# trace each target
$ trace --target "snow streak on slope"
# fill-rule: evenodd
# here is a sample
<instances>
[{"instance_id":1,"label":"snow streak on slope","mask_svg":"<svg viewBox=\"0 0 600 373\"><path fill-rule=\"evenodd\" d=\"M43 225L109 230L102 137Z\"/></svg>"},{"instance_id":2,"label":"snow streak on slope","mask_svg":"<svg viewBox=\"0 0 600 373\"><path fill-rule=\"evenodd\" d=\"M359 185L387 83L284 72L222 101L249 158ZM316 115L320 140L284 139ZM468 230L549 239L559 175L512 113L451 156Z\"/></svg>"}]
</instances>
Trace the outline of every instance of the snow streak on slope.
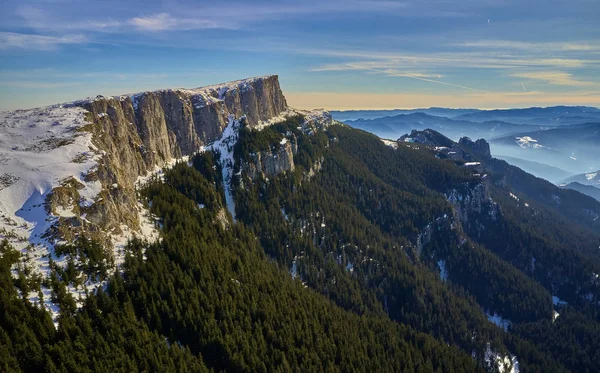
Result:
<instances>
[{"instance_id":1,"label":"snow streak on slope","mask_svg":"<svg viewBox=\"0 0 600 373\"><path fill-rule=\"evenodd\" d=\"M446 282L448 278L448 272L446 268L445 261L443 260L439 260L437 263L438 266L440 271L440 277L442 281Z\"/></svg>"},{"instance_id":2,"label":"snow streak on slope","mask_svg":"<svg viewBox=\"0 0 600 373\"><path fill-rule=\"evenodd\" d=\"M234 160L234 147L239 137L239 132L241 124L241 120L236 120L233 115L230 115L228 124L224 130L221 139L203 149L207 150L211 149L219 153L219 161L221 165L224 190L227 207L235 223L236 220L235 209L235 202L231 190L231 184L233 176Z\"/></svg>"}]
</instances>

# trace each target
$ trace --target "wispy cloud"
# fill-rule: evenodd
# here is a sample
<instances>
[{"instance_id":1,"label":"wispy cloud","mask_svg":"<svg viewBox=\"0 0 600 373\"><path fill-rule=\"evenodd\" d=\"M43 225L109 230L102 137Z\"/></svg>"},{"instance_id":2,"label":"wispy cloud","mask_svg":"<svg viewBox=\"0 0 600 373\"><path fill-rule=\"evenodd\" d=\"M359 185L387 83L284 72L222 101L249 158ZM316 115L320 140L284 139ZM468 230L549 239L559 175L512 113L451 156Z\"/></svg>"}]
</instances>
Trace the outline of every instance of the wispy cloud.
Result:
<instances>
[{"instance_id":1,"label":"wispy cloud","mask_svg":"<svg viewBox=\"0 0 600 373\"><path fill-rule=\"evenodd\" d=\"M122 22L114 19L110 16L101 20L93 19L82 19L82 16L70 17L67 18L63 15L29 5L19 6L15 11L15 14L22 18L24 25L39 32L50 33L70 32L77 31L83 32L88 31L102 32L115 31L122 25Z\"/></svg>"},{"instance_id":2,"label":"wispy cloud","mask_svg":"<svg viewBox=\"0 0 600 373\"><path fill-rule=\"evenodd\" d=\"M179 18L167 13L159 13L144 17L135 17L129 20L128 23L137 29L143 31L149 31L153 32L171 30L190 30L201 29L224 28L236 28L231 25L214 20L194 18Z\"/></svg>"},{"instance_id":3,"label":"wispy cloud","mask_svg":"<svg viewBox=\"0 0 600 373\"><path fill-rule=\"evenodd\" d=\"M581 41L557 42L528 42L509 40L481 40L477 41L468 41L454 44L455 46L479 49L502 50L519 50L531 52L579 52L600 51L600 46L597 42Z\"/></svg>"},{"instance_id":4,"label":"wispy cloud","mask_svg":"<svg viewBox=\"0 0 600 373\"><path fill-rule=\"evenodd\" d=\"M447 67L470 67L488 69L510 69L518 67L563 67L572 68L587 65L600 65L600 60L569 58L548 58L532 55L523 57L509 54L495 54L475 52L420 53L384 52L364 50L340 50L307 48L307 49L297 48L295 53L321 56L359 59L363 61L352 61L352 65L357 63L374 68L397 68L401 66L414 66L424 68ZM336 64L326 64L311 69L315 71L341 71L350 69L348 61Z\"/></svg>"},{"instance_id":5,"label":"wispy cloud","mask_svg":"<svg viewBox=\"0 0 600 373\"><path fill-rule=\"evenodd\" d=\"M38 89L50 89L62 87L69 87L81 85L83 83L75 82L53 82L31 81L0 81L0 86L12 87L15 88Z\"/></svg>"},{"instance_id":6,"label":"wispy cloud","mask_svg":"<svg viewBox=\"0 0 600 373\"><path fill-rule=\"evenodd\" d=\"M510 75L515 77L528 79L542 81L546 83L554 85L569 86L576 86L580 87L597 85L598 83L587 81L583 81L574 79L572 74L564 72L556 71L537 71L535 72L514 73Z\"/></svg>"},{"instance_id":7,"label":"wispy cloud","mask_svg":"<svg viewBox=\"0 0 600 373\"><path fill-rule=\"evenodd\" d=\"M13 48L33 50L55 50L58 46L68 44L81 44L87 42L87 38L82 35L49 36L30 34L25 34L9 32L0 32L0 49L9 49Z\"/></svg>"}]
</instances>

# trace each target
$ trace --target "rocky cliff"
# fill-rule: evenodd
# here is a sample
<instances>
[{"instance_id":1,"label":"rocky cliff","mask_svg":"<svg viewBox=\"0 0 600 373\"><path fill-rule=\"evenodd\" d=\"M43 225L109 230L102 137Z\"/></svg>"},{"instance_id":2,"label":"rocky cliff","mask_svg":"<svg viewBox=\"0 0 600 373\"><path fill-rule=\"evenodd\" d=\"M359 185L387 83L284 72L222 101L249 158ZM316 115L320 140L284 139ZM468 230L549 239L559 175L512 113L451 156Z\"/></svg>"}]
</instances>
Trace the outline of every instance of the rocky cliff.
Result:
<instances>
[{"instance_id":1,"label":"rocky cliff","mask_svg":"<svg viewBox=\"0 0 600 373\"><path fill-rule=\"evenodd\" d=\"M288 171L294 171L295 167L294 160L294 156L298 151L297 141L293 133L290 138L285 137L278 146L278 148L270 151L260 152L250 154L250 161L244 165L243 170L252 180L262 177L269 178Z\"/></svg>"},{"instance_id":2,"label":"rocky cliff","mask_svg":"<svg viewBox=\"0 0 600 373\"><path fill-rule=\"evenodd\" d=\"M9 237L19 249L30 243L37 247L36 258L47 258L54 244L71 242L81 235L90 236L109 246L126 232L138 231L142 228L141 209L136 192L136 184L145 176L176 160L202 150L223 137L223 131L235 122L257 129L298 112L288 108L276 75L241 80L194 89L168 89L111 97L99 96L71 103L41 108L0 113L0 227L0 238ZM281 144L281 150L272 154L257 154L256 169L267 176L293 169L294 139L287 144Z\"/></svg>"},{"instance_id":3,"label":"rocky cliff","mask_svg":"<svg viewBox=\"0 0 600 373\"><path fill-rule=\"evenodd\" d=\"M218 139L231 118L245 117L245 123L252 128L287 111L287 104L279 85L278 76L266 76L195 89L171 89L114 97L99 97L74 103L89 112L88 119L92 122L88 129L93 133L93 142L103 155L96 168L85 177L100 181L105 191L102 201L95 203L85 211L87 220L106 229L116 228L120 223L136 226L137 216L133 208L135 199L134 184L138 178L174 159L193 154L203 146Z\"/></svg>"}]
</instances>

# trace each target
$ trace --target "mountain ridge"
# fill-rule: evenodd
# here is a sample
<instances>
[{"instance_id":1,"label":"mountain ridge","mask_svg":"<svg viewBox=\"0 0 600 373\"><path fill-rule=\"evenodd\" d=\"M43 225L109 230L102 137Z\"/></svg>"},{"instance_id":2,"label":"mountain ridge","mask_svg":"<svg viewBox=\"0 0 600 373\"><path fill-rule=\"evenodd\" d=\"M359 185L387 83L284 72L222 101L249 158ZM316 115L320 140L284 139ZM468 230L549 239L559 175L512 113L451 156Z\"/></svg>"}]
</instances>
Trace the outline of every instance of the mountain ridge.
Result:
<instances>
[{"instance_id":1,"label":"mountain ridge","mask_svg":"<svg viewBox=\"0 0 600 373\"><path fill-rule=\"evenodd\" d=\"M108 248L108 259L118 265L123 259L123 248L128 239L136 235L155 237L155 224L146 209L138 203L137 188L153 175L161 174L161 169L201 151L221 137L225 129L237 122L259 129L279 120L303 113L309 126L332 120L325 111L299 111L288 107L276 74L192 89L168 89L107 97L101 96L40 108L0 113L0 162L3 166L0 175L0 238L6 238L21 251L31 244L39 268L48 268L48 261L60 261L55 248L82 238L97 240ZM289 169L292 153L289 149L283 152L267 153L255 161L268 171ZM91 289L98 286L97 280L85 285ZM47 288L47 307L52 308ZM74 293L83 294L83 290L70 289ZM36 298L38 294L30 294L30 298ZM292 147L282 143L281 148Z\"/></svg>"}]
</instances>

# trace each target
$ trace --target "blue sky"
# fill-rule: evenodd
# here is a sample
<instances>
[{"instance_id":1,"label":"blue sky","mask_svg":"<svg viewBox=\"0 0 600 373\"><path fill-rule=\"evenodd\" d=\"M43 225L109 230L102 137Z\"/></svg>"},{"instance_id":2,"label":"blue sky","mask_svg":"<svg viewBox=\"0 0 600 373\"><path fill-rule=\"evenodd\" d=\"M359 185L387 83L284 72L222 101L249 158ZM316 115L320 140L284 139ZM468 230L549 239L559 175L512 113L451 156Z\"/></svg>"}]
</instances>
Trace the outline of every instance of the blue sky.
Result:
<instances>
[{"instance_id":1,"label":"blue sky","mask_svg":"<svg viewBox=\"0 0 600 373\"><path fill-rule=\"evenodd\" d=\"M161 1L3 0L0 5L0 110L40 106L100 94L111 95L170 87L194 87L258 75L277 74L290 104L302 108L323 107L328 109L403 108L436 106L492 108L501 107L547 106L560 104L600 106L600 0L563 1L549 0L433 0L411 1L324 0L318 1Z\"/></svg>"}]
</instances>

